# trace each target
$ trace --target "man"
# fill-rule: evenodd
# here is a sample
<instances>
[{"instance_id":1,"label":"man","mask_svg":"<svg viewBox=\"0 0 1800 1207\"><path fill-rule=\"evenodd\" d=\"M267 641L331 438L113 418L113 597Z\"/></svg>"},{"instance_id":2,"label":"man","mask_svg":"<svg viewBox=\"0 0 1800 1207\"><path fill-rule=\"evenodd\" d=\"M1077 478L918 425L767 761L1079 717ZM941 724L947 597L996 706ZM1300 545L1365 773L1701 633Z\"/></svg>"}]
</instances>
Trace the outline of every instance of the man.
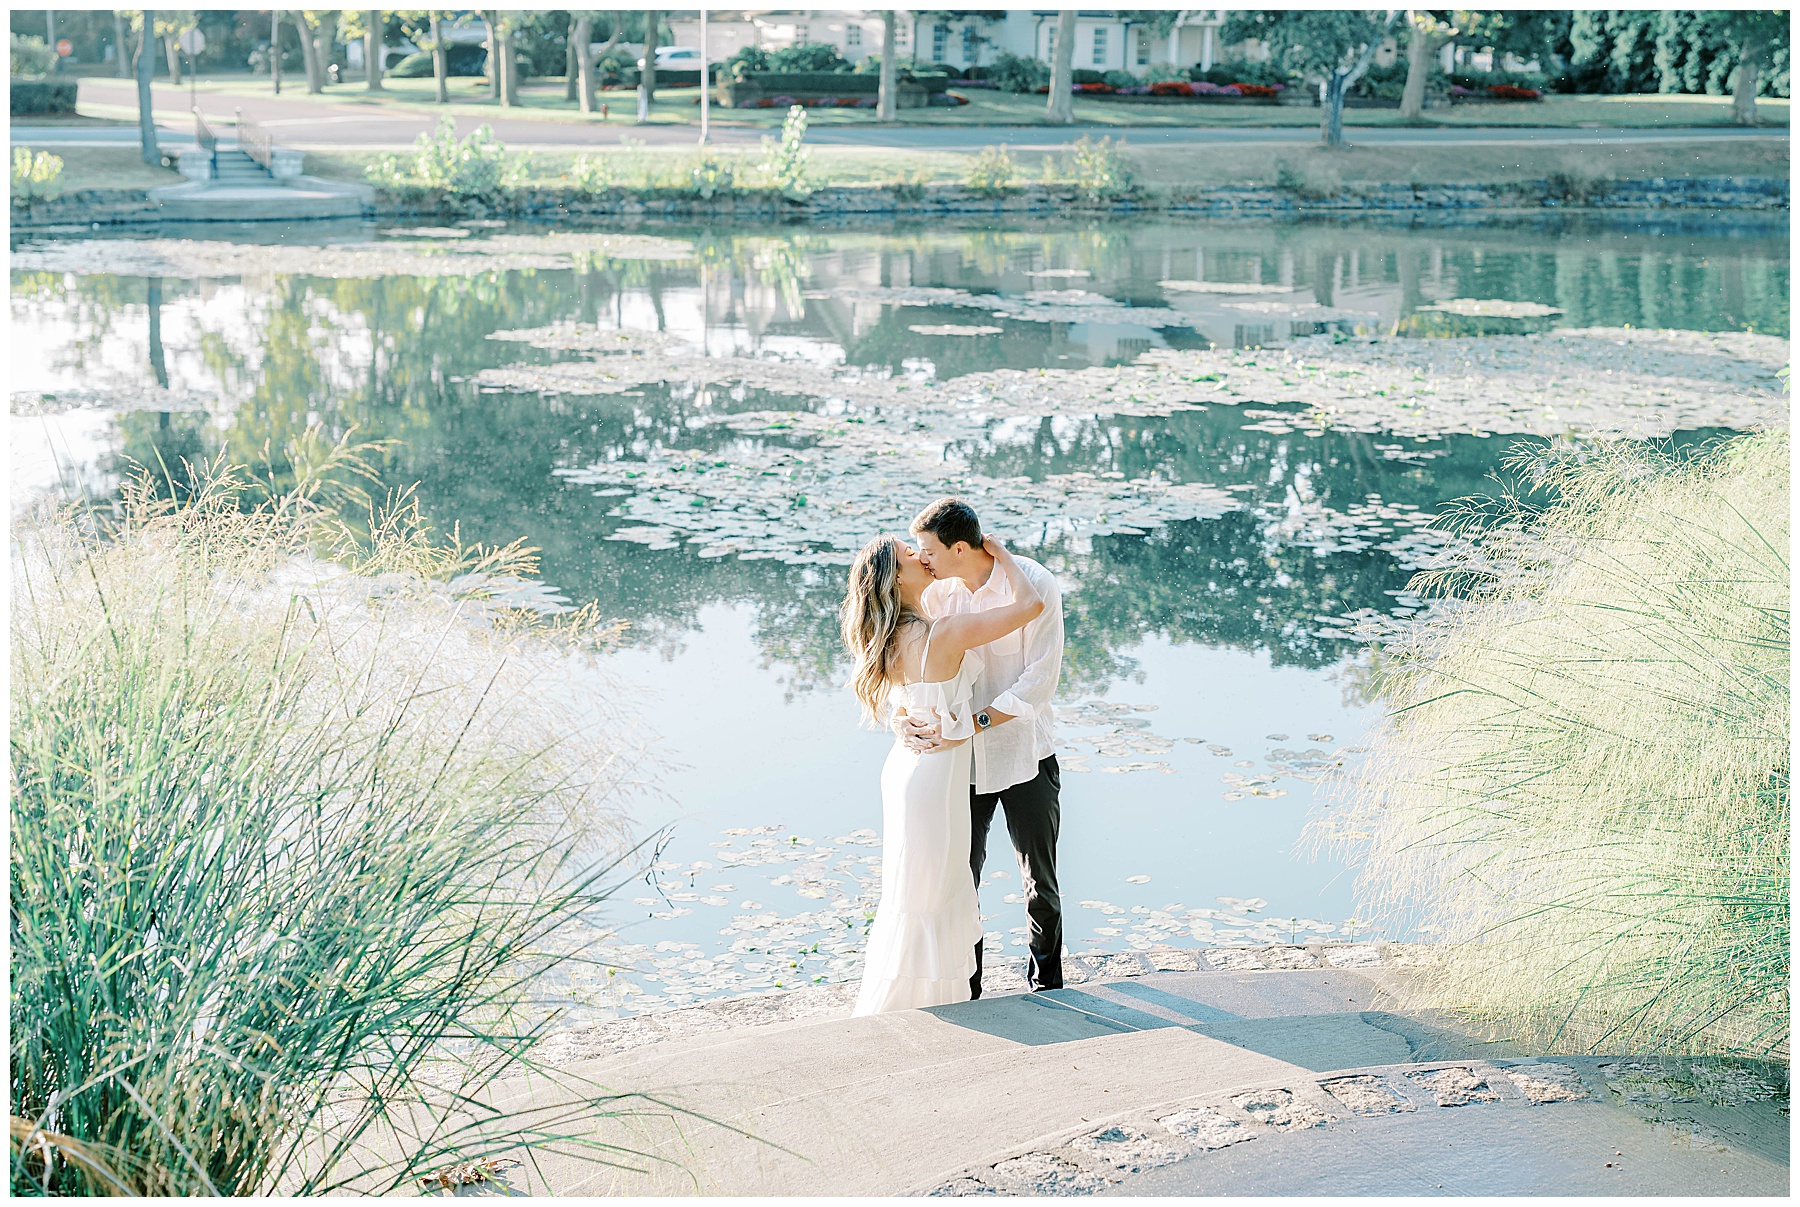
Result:
<instances>
[{"instance_id":1,"label":"man","mask_svg":"<svg viewBox=\"0 0 1800 1207\"><path fill-rule=\"evenodd\" d=\"M1054 576L1036 561L1017 558L1046 605L1042 614L1019 632L980 648L985 666L973 700L977 707L971 783L972 836L971 867L978 886L996 806L1004 810L1008 832L1018 857L1029 924L1028 986L1032 991L1062 988L1063 930L1056 867L1056 844L1060 821L1060 771L1053 753L1053 698L1058 682L1063 645L1060 591ZM922 596L933 617L984 609L1010 602L1012 593L1005 575L996 572L995 559L983 550L983 532L974 510L961 499L943 498L926 507L911 523L921 561L937 579ZM936 726L919 724L901 714L896 726L914 748L927 751L945 748ZM977 943L971 998L981 997L982 944Z\"/></svg>"}]
</instances>

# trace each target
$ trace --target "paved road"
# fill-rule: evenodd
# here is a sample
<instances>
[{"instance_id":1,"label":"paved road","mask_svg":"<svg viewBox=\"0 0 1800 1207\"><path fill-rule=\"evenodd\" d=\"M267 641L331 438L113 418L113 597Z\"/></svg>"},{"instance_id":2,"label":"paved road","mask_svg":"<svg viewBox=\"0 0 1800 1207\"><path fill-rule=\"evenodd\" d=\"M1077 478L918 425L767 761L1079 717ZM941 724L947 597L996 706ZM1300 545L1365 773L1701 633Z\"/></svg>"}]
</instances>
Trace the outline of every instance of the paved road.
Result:
<instances>
[{"instance_id":1,"label":"paved road","mask_svg":"<svg viewBox=\"0 0 1800 1207\"><path fill-rule=\"evenodd\" d=\"M818 146L969 151L1004 141L1017 150L1057 149L1086 134L1124 135L1140 147L1293 145L1316 142L1318 131L1312 126L1267 128L946 126L877 128L820 126L808 131L808 142ZM210 124L229 126L237 109L267 127L279 142L302 149L323 150L352 147L371 150L401 148L437 123L437 115L349 99L328 103L274 97L202 96L198 105ZM1732 139L1788 140L1788 130L1726 127L1615 130L1517 127L1461 128L1356 128L1350 136L1357 144L1447 147L1569 146L1704 142ZM696 142L697 126L636 126L620 120L603 123L484 115L456 117L457 129L463 134L484 123L508 146L545 148L607 146L626 136L654 147L687 147ZM82 104L135 107L135 86L129 81L84 79L79 87ZM158 121L177 133L188 129L189 94L176 86L159 86L152 93ZM28 129L14 129L11 140L39 145L104 145L100 130L79 136L71 129L32 139ZM714 125L713 139L723 145L756 145L768 127ZM135 132L123 129L109 138L122 145L135 142ZM628 111L631 94L620 92L615 111Z\"/></svg>"}]
</instances>

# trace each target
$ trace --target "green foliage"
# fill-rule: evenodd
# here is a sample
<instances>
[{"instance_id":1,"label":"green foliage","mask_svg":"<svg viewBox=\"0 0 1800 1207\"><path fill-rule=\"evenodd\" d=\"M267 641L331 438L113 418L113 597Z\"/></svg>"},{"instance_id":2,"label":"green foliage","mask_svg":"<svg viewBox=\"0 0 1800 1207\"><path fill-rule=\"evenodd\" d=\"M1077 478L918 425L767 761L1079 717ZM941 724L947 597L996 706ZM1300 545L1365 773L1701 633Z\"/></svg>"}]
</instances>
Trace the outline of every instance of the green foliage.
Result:
<instances>
[{"instance_id":1,"label":"green foliage","mask_svg":"<svg viewBox=\"0 0 1800 1207\"><path fill-rule=\"evenodd\" d=\"M1457 599L1386 650L1381 690L1389 709L1346 805L1316 824L1320 838L1363 855L1358 884L1389 917L1415 919L1443 944L1444 960L1427 981L1431 997L1548 1051L1785 1053L1789 1023L1789 440L1785 431L1743 436L1684 458L1583 443L1517 453L1511 464L1549 494L1549 506L1523 498L1468 500L1450 519L1480 546L1461 566L1416 577L1413 588Z\"/></svg>"},{"instance_id":2,"label":"green foliage","mask_svg":"<svg viewBox=\"0 0 1800 1207\"><path fill-rule=\"evenodd\" d=\"M1789 37L1786 14L1759 10L1577 10L1571 13L1513 13L1495 35L1495 47L1538 62L1548 71L1556 59L1568 65L1553 85L1563 91L1596 92L1729 93L1736 64L1747 41L1755 41L1763 51L1758 77L1761 92L1785 97L1789 90Z\"/></svg>"},{"instance_id":3,"label":"green foliage","mask_svg":"<svg viewBox=\"0 0 1800 1207\"><path fill-rule=\"evenodd\" d=\"M543 1029L527 1012L526 989L559 961L540 952L544 934L605 899L600 882L619 846L620 747L599 681L579 708L542 690L546 680L601 674L591 657L610 637L590 612L546 617L498 598L535 564L524 548L472 549L431 532L409 500L357 514L345 482L373 474L356 449L328 445L313 427L292 460L312 467L290 494L261 496L245 473L212 465L190 472L174 505L156 497L166 469L132 478L116 514L66 512L16 529L11 645L11 1109L15 1119L70 1138L102 1161L13 1159L12 1193L191 1195L325 1194L361 1174L365 1193L398 1192L427 1168L519 1145L584 1144L532 1112L471 1127L450 1104L481 1096L531 1052ZM618 1110L578 1088L585 1109ZM395 1154L387 1165L364 1166L384 1146Z\"/></svg>"},{"instance_id":4,"label":"green foliage","mask_svg":"<svg viewBox=\"0 0 1800 1207\"><path fill-rule=\"evenodd\" d=\"M851 72L851 66L833 45L819 41L804 41L798 45L765 51L759 47L743 47L725 61L725 75L731 79L740 79L754 72Z\"/></svg>"},{"instance_id":5,"label":"green foliage","mask_svg":"<svg viewBox=\"0 0 1800 1207\"><path fill-rule=\"evenodd\" d=\"M1063 176L1083 193L1092 199L1108 199L1128 195L1133 189L1133 173L1125 153L1125 142L1121 139L1116 145L1108 135L1096 141L1084 135L1071 145L1063 167Z\"/></svg>"},{"instance_id":6,"label":"green foliage","mask_svg":"<svg viewBox=\"0 0 1800 1207\"><path fill-rule=\"evenodd\" d=\"M613 157L606 155L595 155L583 154L574 160L569 174L572 185L578 193L589 196L601 195L610 190L617 182Z\"/></svg>"},{"instance_id":7,"label":"green foliage","mask_svg":"<svg viewBox=\"0 0 1800 1207\"><path fill-rule=\"evenodd\" d=\"M1382 35L1382 22L1376 13L1363 10L1234 10L1218 35L1225 44L1232 45L1254 38L1265 42L1270 50L1270 63L1302 78L1317 79L1352 66L1365 47Z\"/></svg>"},{"instance_id":8,"label":"green foliage","mask_svg":"<svg viewBox=\"0 0 1800 1207\"><path fill-rule=\"evenodd\" d=\"M803 107L796 105L790 108L784 122L779 143L766 136L762 139L763 158L756 170L767 184L789 200L802 201L814 191L806 175L810 152L803 144L807 123L807 113Z\"/></svg>"},{"instance_id":9,"label":"green foliage","mask_svg":"<svg viewBox=\"0 0 1800 1207\"><path fill-rule=\"evenodd\" d=\"M523 182L528 165L521 157L509 157L503 144L494 138L490 127L483 124L462 140L456 136L454 118L447 115L441 118L436 132L418 135L411 157L386 156L367 168L367 178L376 185L391 188L422 188L440 190L453 196L471 199L491 198Z\"/></svg>"},{"instance_id":10,"label":"green foliage","mask_svg":"<svg viewBox=\"0 0 1800 1207\"><path fill-rule=\"evenodd\" d=\"M724 155L711 148L706 148L700 152L690 170L690 177L693 187L701 199L708 200L719 194L731 194L734 190L734 181L737 170L737 157Z\"/></svg>"},{"instance_id":11,"label":"green foliage","mask_svg":"<svg viewBox=\"0 0 1800 1207\"><path fill-rule=\"evenodd\" d=\"M1102 82L1114 88L1122 88L1135 86L1140 82L1139 78L1131 72L1114 68L1103 73Z\"/></svg>"},{"instance_id":12,"label":"green foliage","mask_svg":"<svg viewBox=\"0 0 1800 1207\"><path fill-rule=\"evenodd\" d=\"M61 195L64 161L59 157L44 151L33 152L27 147L15 147L12 152L11 171L11 196L14 203L29 205L35 202L53 199Z\"/></svg>"},{"instance_id":13,"label":"green foliage","mask_svg":"<svg viewBox=\"0 0 1800 1207\"><path fill-rule=\"evenodd\" d=\"M1245 59L1234 59L1217 63L1203 73L1196 67L1190 69L1189 76L1194 80L1219 84L1244 83L1266 86L1282 85L1289 86L1294 82L1294 75L1274 61L1256 61Z\"/></svg>"},{"instance_id":14,"label":"green foliage","mask_svg":"<svg viewBox=\"0 0 1800 1207\"><path fill-rule=\"evenodd\" d=\"M10 82L10 113L15 116L26 116L46 114L72 114L76 112L78 93L78 82L72 78L50 78L34 80L16 79Z\"/></svg>"},{"instance_id":15,"label":"green foliage","mask_svg":"<svg viewBox=\"0 0 1800 1207\"><path fill-rule=\"evenodd\" d=\"M45 77L55 65L58 59L57 53L40 38L12 33L10 37L10 73L13 78L37 79Z\"/></svg>"},{"instance_id":16,"label":"green foliage","mask_svg":"<svg viewBox=\"0 0 1800 1207\"><path fill-rule=\"evenodd\" d=\"M1014 93L1030 93L1048 84L1051 76L1050 65L1034 58L1016 56L1009 53L1002 53L987 69L986 78L1001 90Z\"/></svg>"},{"instance_id":17,"label":"green foliage","mask_svg":"<svg viewBox=\"0 0 1800 1207\"><path fill-rule=\"evenodd\" d=\"M965 186L978 193L997 194L1013 186L1018 173L1017 162L1006 145L986 147L976 156L964 178Z\"/></svg>"}]
</instances>

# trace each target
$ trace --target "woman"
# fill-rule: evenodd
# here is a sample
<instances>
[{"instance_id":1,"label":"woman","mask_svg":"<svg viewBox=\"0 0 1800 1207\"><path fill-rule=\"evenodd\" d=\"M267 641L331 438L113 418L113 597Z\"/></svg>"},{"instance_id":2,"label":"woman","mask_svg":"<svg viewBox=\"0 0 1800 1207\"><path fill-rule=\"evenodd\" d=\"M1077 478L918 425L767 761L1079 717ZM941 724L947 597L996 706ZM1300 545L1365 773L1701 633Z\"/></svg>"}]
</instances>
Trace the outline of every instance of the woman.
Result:
<instances>
[{"instance_id":1,"label":"woman","mask_svg":"<svg viewBox=\"0 0 1800 1207\"><path fill-rule=\"evenodd\" d=\"M1021 628L1043 612L1043 602L1011 554L989 535L982 544L1010 580L1014 601L1001 607L928 621L921 605L922 592L935 580L911 549L893 537L879 537L861 551L852 567L841 617L842 637L857 663L851 683L867 721L879 721L886 707L904 709L921 719L932 713L953 745L933 753L917 754L897 737L882 769L884 844L881 896L865 960L864 977L854 1014L861 1015L969 1000L975 946L982 938L977 895L969 861L971 836L969 739L974 733L972 694L981 659L967 653Z\"/></svg>"}]
</instances>

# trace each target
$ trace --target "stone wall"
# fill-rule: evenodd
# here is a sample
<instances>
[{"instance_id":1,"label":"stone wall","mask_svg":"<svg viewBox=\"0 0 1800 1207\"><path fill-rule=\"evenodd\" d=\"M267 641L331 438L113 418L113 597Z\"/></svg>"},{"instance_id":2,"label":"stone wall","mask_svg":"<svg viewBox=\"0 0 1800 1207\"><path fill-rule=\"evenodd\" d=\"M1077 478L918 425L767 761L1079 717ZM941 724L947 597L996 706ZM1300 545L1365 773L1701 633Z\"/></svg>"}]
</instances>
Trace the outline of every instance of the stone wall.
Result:
<instances>
[{"instance_id":1,"label":"stone wall","mask_svg":"<svg viewBox=\"0 0 1800 1207\"><path fill-rule=\"evenodd\" d=\"M1091 199L1072 186L1032 184L993 195L957 185L872 185L823 188L799 203L762 191L703 198L676 190L585 195L558 188L522 188L495 204L429 194L401 197L379 192L368 214L375 217L506 217L537 218L608 217L849 220L864 216L1133 212L1215 216L1251 216L1389 213L1474 213L1487 210L1562 209L1716 211L1785 211L1789 204L1789 182L1779 178L1705 177L1608 181L1562 178L1505 184L1414 185L1401 183L1349 185L1327 196L1270 186L1221 186L1189 191L1150 191L1119 199ZM29 208L13 207L14 227L157 221L160 211L140 190L86 190Z\"/></svg>"}]
</instances>

